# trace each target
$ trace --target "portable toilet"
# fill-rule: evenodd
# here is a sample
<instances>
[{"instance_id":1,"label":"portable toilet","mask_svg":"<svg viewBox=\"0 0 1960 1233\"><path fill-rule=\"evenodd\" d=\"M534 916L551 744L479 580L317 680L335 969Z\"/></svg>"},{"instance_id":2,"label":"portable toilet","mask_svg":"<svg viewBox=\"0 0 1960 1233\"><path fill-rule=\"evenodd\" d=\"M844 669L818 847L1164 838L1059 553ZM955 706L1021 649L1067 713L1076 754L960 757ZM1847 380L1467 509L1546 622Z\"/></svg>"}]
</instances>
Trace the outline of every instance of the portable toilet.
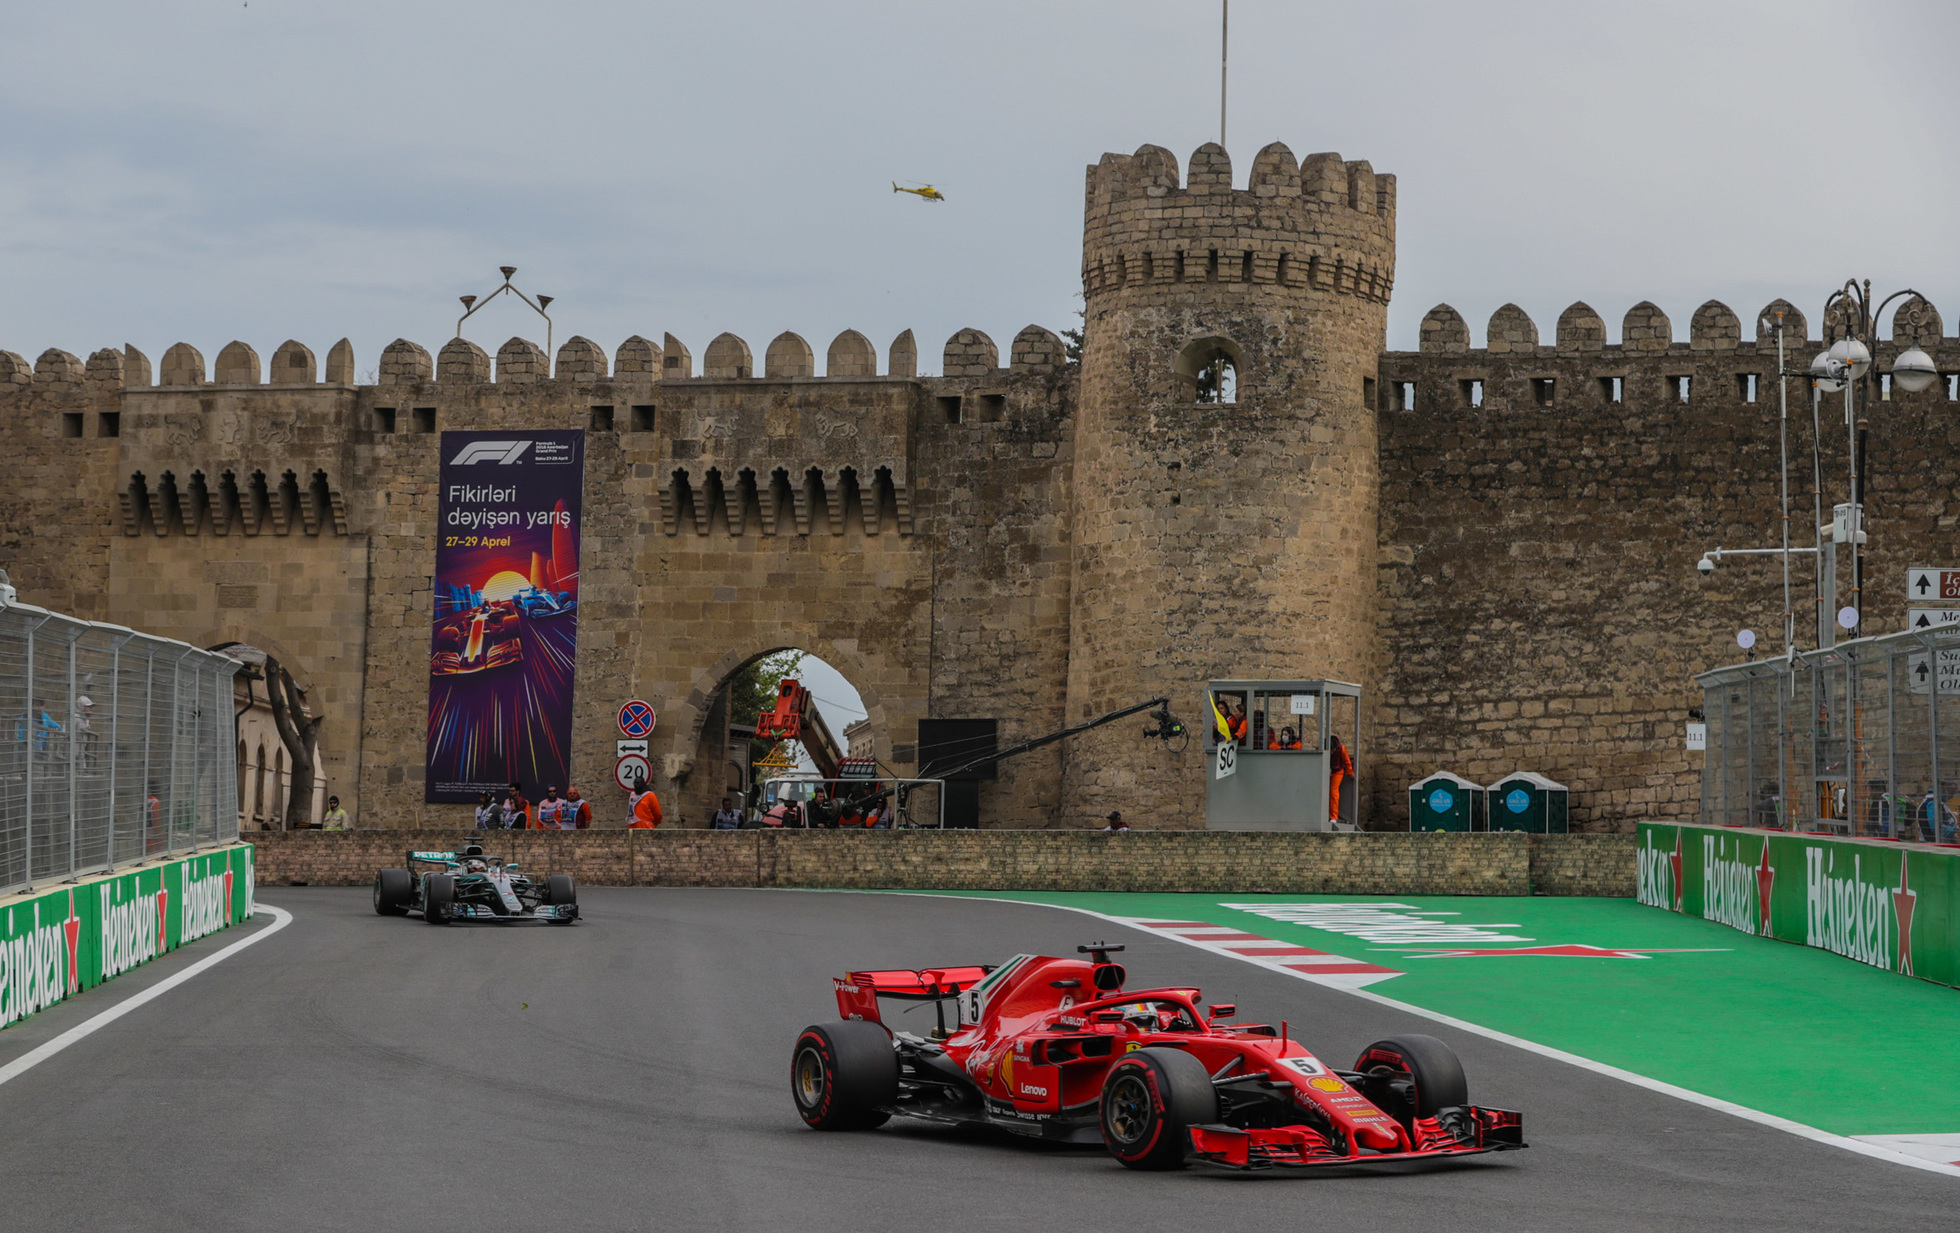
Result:
<instances>
[{"instance_id":1,"label":"portable toilet","mask_svg":"<svg viewBox=\"0 0 1960 1233\"><path fill-rule=\"evenodd\" d=\"M1450 772L1437 772L1410 787L1410 829L1414 832L1465 832L1484 829L1486 789Z\"/></svg>"},{"instance_id":2,"label":"portable toilet","mask_svg":"<svg viewBox=\"0 0 1960 1233\"><path fill-rule=\"evenodd\" d=\"M1487 791L1488 826L1491 831L1518 831L1532 833L1565 834L1569 829L1569 789L1565 786L1535 772L1516 772L1491 785Z\"/></svg>"}]
</instances>

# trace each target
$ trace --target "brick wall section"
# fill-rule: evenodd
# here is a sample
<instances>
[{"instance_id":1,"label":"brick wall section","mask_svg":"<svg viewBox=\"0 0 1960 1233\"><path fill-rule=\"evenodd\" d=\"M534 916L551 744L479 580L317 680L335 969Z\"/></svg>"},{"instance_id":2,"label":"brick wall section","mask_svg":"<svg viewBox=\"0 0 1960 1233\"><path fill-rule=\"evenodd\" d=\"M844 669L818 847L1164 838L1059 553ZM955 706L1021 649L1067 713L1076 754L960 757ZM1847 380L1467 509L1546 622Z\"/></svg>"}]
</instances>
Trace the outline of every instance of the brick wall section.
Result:
<instances>
[{"instance_id":1,"label":"brick wall section","mask_svg":"<svg viewBox=\"0 0 1960 1233\"><path fill-rule=\"evenodd\" d=\"M1624 345L1576 345L1571 319L1598 320L1569 309L1558 346L1529 344L1529 321L1512 308L1490 324L1491 349L1454 349L1462 321L1442 306L1425 323L1423 351L1382 357L1380 591L1386 652L1375 692L1373 815L1376 825L1406 825L1408 784L1441 769L1487 784L1515 770L1536 770L1570 786L1574 830L1632 829L1638 820L1689 815L1697 808L1702 757L1683 748L1688 709L1703 704L1693 674L1742 659L1735 632L1754 628L1760 655L1781 653L1781 570L1773 558L1734 558L1704 578L1694 568L1700 553L1718 546L1762 548L1778 543L1779 440L1776 341L1736 341L1727 309L1705 304L1687 342L1669 341L1667 320L1648 304L1627 313ZM1919 395L1899 391L1870 407L1864 613L1869 633L1905 628L1905 567L1951 556L1960 437L1943 383ZM1810 545L1812 416L1804 381L1790 382L1792 545ZM1847 451L1840 394L1822 406L1823 511L1846 499ZM1799 646L1815 646L1815 591L1808 557L1795 557L1792 572ZM1791 368L1805 367L1824 342L1803 342L1800 317L1787 347ZM1924 339L1940 369L1960 366L1960 342ZM1876 362L1886 368L1909 341L1881 344ZM1482 380L1482 406L1468 406L1463 383ZM1415 409L1400 410L1403 384L1415 385ZM1604 380L1620 379L1623 402L1611 403ZM1748 376L1756 376L1757 402L1745 401Z\"/></svg>"},{"instance_id":2,"label":"brick wall section","mask_svg":"<svg viewBox=\"0 0 1960 1233\"><path fill-rule=\"evenodd\" d=\"M1635 867L1637 836L1629 832L1540 836L1529 836L1530 879L1533 893L1552 896L1579 896L1634 897L1636 889Z\"/></svg>"},{"instance_id":3,"label":"brick wall section","mask_svg":"<svg viewBox=\"0 0 1960 1233\"><path fill-rule=\"evenodd\" d=\"M1632 895L1634 874L1633 837L1345 833L1319 834L1136 832L1123 836L1057 831L818 833L664 831L596 831L568 834L492 834L484 847L539 873L564 872L590 885L952 890L1001 890L1343 894ZM455 832L359 830L254 834L261 885L367 885L379 867L399 866L407 849L447 849L459 839Z\"/></svg>"}]
</instances>

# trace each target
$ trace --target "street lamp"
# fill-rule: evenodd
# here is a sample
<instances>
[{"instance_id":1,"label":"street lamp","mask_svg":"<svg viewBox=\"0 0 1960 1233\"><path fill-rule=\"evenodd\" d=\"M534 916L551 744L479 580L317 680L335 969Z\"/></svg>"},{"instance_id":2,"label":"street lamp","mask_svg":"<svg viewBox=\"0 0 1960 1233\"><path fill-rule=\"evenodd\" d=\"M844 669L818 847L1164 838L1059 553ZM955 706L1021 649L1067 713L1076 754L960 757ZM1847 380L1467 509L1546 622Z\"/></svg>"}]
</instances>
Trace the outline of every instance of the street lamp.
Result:
<instances>
[{"instance_id":1,"label":"street lamp","mask_svg":"<svg viewBox=\"0 0 1960 1233\"><path fill-rule=\"evenodd\" d=\"M1860 388L1867 407L1873 401L1872 388L1879 375L1873 361L1877 324L1893 301L1910 297L1894 317L1916 328L1929 320L1927 300L1910 287L1893 293L1874 305L1870 282L1852 279L1826 299L1822 321L1829 348L1812 362L1814 417L1817 410L1817 394L1844 391L1851 501L1839 510L1830 525L1834 548L1827 559L1821 550L1824 527L1820 520L1820 563L1835 585L1836 545L1848 543L1851 551L1851 613L1862 613L1862 561L1858 548L1865 538L1862 528L1862 505L1864 493L1864 429L1857 415ZM1932 360L1916 343L1894 359L1889 375L1901 390L1919 393L1931 387L1939 377ZM1861 626L1861 617L1855 615L1845 627L1849 632Z\"/></svg>"},{"instance_id":2,"label":"street lamp","mask_svg":"<svg viewBox=\"0 0 1960 1233\"><path fill-rule=\"evenodd\" d=\"M503 284L484 297L464 295L458 297L466 310L458 320L456 337L461 338L462 324L500 295L512 294L529 306L547 321L547 375L550 371L554 324L546 309L553 300L552 296L540 295L534 300L513 285L511 280L516 271L516 267L502 265L499 269L503 276Z\"/></svg>"}]
</instances>

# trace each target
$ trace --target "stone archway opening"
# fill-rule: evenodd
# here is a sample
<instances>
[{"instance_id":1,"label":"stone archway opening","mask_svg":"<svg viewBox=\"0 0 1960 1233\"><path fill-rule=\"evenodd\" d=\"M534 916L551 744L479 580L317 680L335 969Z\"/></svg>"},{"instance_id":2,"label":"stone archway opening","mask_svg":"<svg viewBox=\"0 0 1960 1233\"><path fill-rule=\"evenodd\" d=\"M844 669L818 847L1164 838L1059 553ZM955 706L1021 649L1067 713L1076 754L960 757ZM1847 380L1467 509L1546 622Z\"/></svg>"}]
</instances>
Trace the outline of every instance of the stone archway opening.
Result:
<instances>
[{"instance_id":1,"label":"stone archway opening","mask_svg":"<svg viewBox=\"0 0 1960 1233\"><path fill-rule=\"evenodd\" d=\"M1237 402L1238 376L1242 362L1239 347L1228 339L1213 336L1193 340L1181 350L1173 366L1185 399L1202 404L1232 404Z\"/></svg>"},{"instance_id":2,"label":"stone archway opening","mask_svg":"<svg viewBox=\"0 0 1960 1233\"><path fill-rule=\"evenodd\" d=\"M816 651L797 646L778 646L716 665L718 672L704 696L683 794L688 806L683 815L689 825L704 825L726 799L745 816L760 806L762 786L770 777L815 776L841 759L871 759L882 774L890 775L890 750L881 710L861 692L845 669ZM781 741L757 732L759 718L776 710L784 680L795 680L809 693L822 733L799 741Z\"/></svg>"}]
</instances>

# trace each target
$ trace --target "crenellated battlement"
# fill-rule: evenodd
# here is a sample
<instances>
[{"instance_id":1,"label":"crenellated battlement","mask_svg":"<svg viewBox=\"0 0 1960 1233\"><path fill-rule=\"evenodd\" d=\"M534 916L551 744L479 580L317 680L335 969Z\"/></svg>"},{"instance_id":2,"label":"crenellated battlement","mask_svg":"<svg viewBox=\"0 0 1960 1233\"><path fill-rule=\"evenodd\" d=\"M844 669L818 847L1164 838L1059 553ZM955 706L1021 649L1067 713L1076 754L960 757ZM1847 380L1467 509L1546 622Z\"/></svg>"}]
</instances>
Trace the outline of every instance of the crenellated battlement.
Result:
<instances>
[{"instance_id":1,"label":"crenellated battlement","mask_svg":"<svg viewBox=\"0 0 1960 1233\"><path fill-rule=\"evenodd\" d=\"M475 342L459 337L445 343L435 355L419 343L399 338L383 349L370 383L356 383L352 345L344 338L330 349L323 378L311 348L289 339L274 352L268 369L251 345L235 340L221 349L208 374L204 355L191 343L176 343L165 352L153 378L150 359L133 346L96 350L86 362L66 350L48 349L32 364L15 352L0 350L0 400L9 394L309 386L500 385L647 383L663 380L724 381L913 379L918 377L917 346L909 329L891 343L882 375L876 348L862 332L847 328L829 344L821 374L812 348L801 336L787 330L769 343L759 372L747 341L729 332L715 337L704 351L702 373L694 375L690 350L670 333L662 345L635 334L623 342L612 362L599 344L577 335L559 347L555 361L531 340L513 336L492 356ZM1001 368L998 348L985 332L967 327L948 339L943 350L943 376L986 376ZM1067 363L1061 341L1052 331L1030 324L1016 336L1006 369L1011 372L1053 373Z\"/></svg>"},{"instance_id":2,"label":"crenellated battlement","mask_svg":"<svg viewBox=\"0 0 1960 1233\"><path fill-rule=\"evenodd\" d=\"M1194 151L1186 180L1180 185L1176 158L1161 146L1145 145L1131 155L1107 154L1087 172L1083 276L1086 295L1189 283L1238 284L1241 288L1342 294L1386 304L1394 284L1395 176L1375 173L1367 161L1349 161L1334 153L1313 154L1301 163L1283 143L1269 144L1255 156L1245 190L1234 189L1230 154L1213 142Z\"/></svg>"},{"instance_id":3,"label":"crenellated battlement","mask_svg":"<svg viewBox=\"0 0 1960 1233\"><path fill-rule=\"evenodd\" d=\"M1582 409L1651 402L1746 403L1773 398L1777 371L1776 321L1783 323L1786 368L1801 373L1830 339L1810 337L1805 314L1781 297L1759 309L1749 326L1719 299L1705 302L1690 315L1686 339L1678 338L1668 314L1649 300L1634 305L1622 315L1617 341L1610 341L1605 319L1586 302L1574 302L1559 315L1550 342L1542 340L1535 320L1516 304L1504 304L1488 319L1483 347L1473 347L1468 322L1449 304L1438 304L1422 318L1418 351L1384 353L1380 371L1382 411L1514 410L1528 407ZM1939 311L1917 296L1902 305L1891 321L1890 338L1875 348L1881 373L1899 353L1916 346L1926 350L1943 373L1960 372L1960 337L1944 336ZM1884 389L1885 400L1947 400L1950 386L1943 380L1919 394Z\"/></svg>"}]
</instances>

